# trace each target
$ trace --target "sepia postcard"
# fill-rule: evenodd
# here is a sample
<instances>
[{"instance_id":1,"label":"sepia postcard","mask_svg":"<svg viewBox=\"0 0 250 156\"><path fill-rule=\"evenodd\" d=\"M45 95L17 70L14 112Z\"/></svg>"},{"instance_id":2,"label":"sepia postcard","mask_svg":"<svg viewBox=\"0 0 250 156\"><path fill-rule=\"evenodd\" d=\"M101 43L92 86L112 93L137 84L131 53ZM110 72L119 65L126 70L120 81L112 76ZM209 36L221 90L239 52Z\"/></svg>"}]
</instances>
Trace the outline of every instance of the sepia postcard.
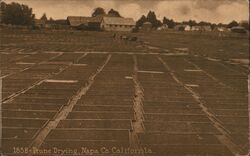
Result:
<instances>
[{"instance_id":1,"label":"sepia postcard","mask_svg":"<svg viewBox=\"0 0 250 156\"><path fill-rule=\"evenodd\" d=\"M249 86L249 0L243 0L0 0L0 156L7 156L248 156L250 149Z\"/></svg>"}]
</instances>

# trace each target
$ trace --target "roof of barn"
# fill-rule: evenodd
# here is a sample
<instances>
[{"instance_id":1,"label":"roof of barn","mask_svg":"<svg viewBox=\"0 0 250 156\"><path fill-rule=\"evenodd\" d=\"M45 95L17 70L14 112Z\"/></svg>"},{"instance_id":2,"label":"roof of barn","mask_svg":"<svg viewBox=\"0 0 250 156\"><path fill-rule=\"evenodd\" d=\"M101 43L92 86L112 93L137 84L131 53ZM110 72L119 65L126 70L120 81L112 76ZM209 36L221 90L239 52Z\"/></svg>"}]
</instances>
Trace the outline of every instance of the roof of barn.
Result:
<instances>
[{"instance_id":1,"label":"roof of barn","mask_svg":"<svg viewBox=\"0 0 250 156\"><path fill-rule=\"evenodd\" d=\"M114 17L103 17L103 22L106 24L121 25L135 25L135 21L131 18Z\"/></svg>"},{"instance_id":2,"label":"roof of barn","mask_svg":"<svg viewBox=\"0 0 250 156\"><path fill-rule=\"evenodd\" d=\"M68 16L67 19L68 20L70 25L73 26L78 26L83 24L87 24L91 19L93 17L89 17L75 16Z\"/></svg>"},{"instance_id":3,"label":"roof of barn","mask_svg":"<svg viewBox=\"0 0 250 156\"><path fill-rule=\"evenodd\" d=\"M76 16L68 16L67 19L68 20L70 25L73 26L79 26L83 24L88 24L90 22L95 22L99 23L97 22L101 23L103 16L90 17Z\"/></svg>"}]
</instances>

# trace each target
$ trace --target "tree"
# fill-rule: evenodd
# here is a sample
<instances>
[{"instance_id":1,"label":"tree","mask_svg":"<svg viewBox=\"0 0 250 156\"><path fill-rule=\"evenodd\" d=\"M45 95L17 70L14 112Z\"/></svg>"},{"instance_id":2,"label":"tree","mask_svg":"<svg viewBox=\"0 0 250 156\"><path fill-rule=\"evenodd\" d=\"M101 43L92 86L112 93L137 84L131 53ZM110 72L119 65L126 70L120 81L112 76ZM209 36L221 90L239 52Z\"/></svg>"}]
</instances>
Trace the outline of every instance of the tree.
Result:
<instances>
[{"instance_id":1,"label":"tree","mask_svg":"<svg viewBox=\"0 0 250 156\"><path fill-rule=\"evenodd\" d=\"M48 20L46 14L44 13L40 19L40 20L47 21Z\"/></svg>"},{"instance_id":2,"label":"tree","mask_svg":"<svg viewBox=\"0 0 250 156\"><path fill-rule=\"evenodd\" d=\"M137 29L143 25L143 23L147 22L147 18L143 15L136 23L136 27Z\"/></svg>"},{"instance_id":3,"label":"tree","mask_svg":"<svg viewBox=\"0 0 250 156\"><path fill-rule=\"evenodd\" d=\"M212 24L209 22L202 21L200 22L196 25L201 26L207 26L207 25L211 26Z\"/></svg>"},{"instance_id":4,"label":"tree","mask_svg":"<svg viewBox=\"0 0 250 156\"><path fill-rule=\"evenodd\" d=\"M0 23L3 23L5 19L5 12L7 5L5 2L1 2L0 5Z\"/></svg>"},{"instance_id":5,"label":"tree","mask_svg":"<svg viewBox=\"0 0 250 156\"><path fill-rule=\"evenodd\" d=\"M30 8L26 5L21 5L17 3L12 2L11 4L6 4L4 7L4 3L1 3L1 7L5 8L4 9L4 13L3 20L2 22L6 24L19 25L32 25L34 22L35 15L33 14L32 13L32 8Z\"/></svg>"},{"instance_id":6,"label":"tree","mask_svg":"<svg viewBox=\"0 0 250 156\"><path fill-rule=\"evenodd\" d=\"M227 28L231 28L236 26L240 26L239 25L236 21L234 21L230 22L227 26Z\"/></svg>"},{"instance_id":7,"label":"tree","mask_svg":"<svg viewBox=\"0 0 250 156\"><path fill-rule=\"evenodd\" d=\"M53 21L55 20L51 17L50 16L49 21Z\"/></svg>"},{"instance_id":8,"label":"tree","mask_svg":"<svg viewBox=\"0 0 250 156\"><path fill-rule=\"evenodd\" d=\"M116 17L121 17L121 16L118 11L114 10L115 9L110 9L108 13L109 16Z\"/></svg>"},{"instance_id":9,"label":"tree","mask_svg":"<svg viewBox=\"0 0 250 156\"><path fill-rule=\"evenodd\" d=\"M5 2L1 2L0 5L0 7L1 11L5 11L7 4Z\"/></svg>"},{"instance_id":10,"label":"tree","mask_svg":"<svg viewBox=\"0 0 250 156\"><path fill-rule=\"evenodd\" d=\"M227 24L220 23L216 25L219 27L227 27Z\"/></svg>"},{"instance_id":11,"label":"tree","mask_svg":"<svg viewBox=\"0 0 250 156\"><path fill-rule=\"evenodd\" d=\"M188 25L192 27L192 26L196 26L197 24L198 23L194 20L188 20L190 21L185 21L181 23Z\"/></svg>"},{"instance_id":12,"label":"tree","mask_svg":"<svg viewBox=\"0 0 250 156\"><path fill-rule=\"evenodd\" d=\"M173 19L167 19L165 16L163 19L163 24L169 25L168 26L168 28L172 29L172 27L173 29L175 25L176 25Z\"/></svg>"},{"instance_id":13,"label":"tree","mask_svg":"<svg viewBox=\"0 0 250 156\"><path fill-rule=\"evenodd\" d=\"M161 21L159 21L156 17L155 13L153 11L149 11L148 15L147 16L147 21L151 22L152 23L152 27L156 28L162 25Z\"/></svg>"},{"instance_id":14,"label":"tree","mask_svg":"<svg viewBox=\"0 0 250 156\"><path fill-rule=\"evenodd\" d=\"M95 17L99 15L105 15L106 14L104 9L100 7L96 7L98 8L95 8L92 14L92 17Z\"/></svg>"},{"instance_id":15,"label":"tree","mask_svg":"<svg viewBox=\"0 0 250 156\"><path fill-rule=\"evenodd\" d=\"M247 30L249 30L249 22L247 21L245 21L240 24L240 25L246 29Z\"/></svg>"},{"instance_id":16,"label":"tree","mask_svg":"<svg viewBox=\"0 0 250 156\"><path fill-rule=\"evenodd\" d=\"M214 23L212 24L211 25L211 29L214 30L215 29L217 25Z\"/></svg>"}]
</instances>

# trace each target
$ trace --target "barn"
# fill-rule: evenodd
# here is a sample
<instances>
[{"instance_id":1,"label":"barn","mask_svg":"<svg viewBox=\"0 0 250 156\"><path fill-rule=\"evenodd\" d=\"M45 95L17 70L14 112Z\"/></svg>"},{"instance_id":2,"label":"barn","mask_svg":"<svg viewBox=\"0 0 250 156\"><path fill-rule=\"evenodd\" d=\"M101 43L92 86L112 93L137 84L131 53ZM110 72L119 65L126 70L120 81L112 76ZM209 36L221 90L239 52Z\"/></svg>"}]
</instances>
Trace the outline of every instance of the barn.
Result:
<instances>
[{"instance_id":1,"label":"barn","mask_svg":"<svg viewBox=\"0 0 250 156\"><path fill-rule=\"evenodd\" d=\"M92 17L88 17L78 16L71 16L67 17L67 20L70 26L71 24L72 27L76 27L79 26L83 24L86 24L87 25L89 21L90 21Z\"/></svg>"},{"instance_id":2,"label":"barn","mask_svg":"<svg viewBox=\"0 0 250 156\"><path fill-rule=\"evenodd\" d=\"M67 16L67 21L69 25L73 28L88 30L100 30L100 25L103 19L103 16L90 17L76 16L69 16L68 18Z\"/></svg>"},{"instance_id":3,"label":"barn","mask_svg":"<svg viewBox=\"0 0 250 156\"><path fill-rule=\"evenodd\" d=\"M212 31L212 30L211 26L207 25L206 26L202 26L202 30L205 31Z\"/></svg>"},{"instance_id":4,"label":"barn","mask_svg":"<svg viewBox=\"0 0 250 156\"><path fill-rule=\"evenodd\" d=\"M92 19L92 17L75 16L74 16L69 16L68 18L67 16L67 21L70 26L74 28L87 28L88 26L88 21L89 23Z\"/></svg>"},{"instance_id":5,"label":"barn","mask_svg":"<svg viewBox=\"0 0 250 156\"><path fill-rule=\"evenodd\" d=\"M152 30L152 23L150 22L144 22L141 27L140 30L144 32L148 32Z\"/></svg>"},{"instance_id":6,"label":"barn","mask_svg":"<svg viewBox=\"0 0 250 156\"><path fill-rule=\"evenodd\" d=\"M67 18L68 24L73 28L83 29L88 30L94 30L113 31L132 31L132 30L135 26L135 21L131 18L114 17L104 16L89 17L75 16L70 16L68 17Z\"/></svg>"},{"instance_id":7,"label":"barn","mask_svg":"<svg viewBox=\"0 0 250 156\"><path fill-rule=\"evenodd\" d=\"M214 31L219 32L227 32L229 30L225 27L216 27L212 30Z\"/></svg>"},{"instance_id":8,"label":"barn","mask_svg":"<svg viewBox=\"0 0 250 156\"><path fill-rule=\"evenodd\" d=\"M61 19L57 20L52 20L46 21L45 28L52 29L69 29L69 26L67 20Z\"/></svg>"},{"instance_id":9,"label":"barn","mask_svg":"<svg viewBox=\"0 0 250 156\"><path fill-rule=\"evenodd\" d=\"M35 19L34 22L35 27L40 28L45 28L46 21L38 19Z\"/></svg>"},{"instance_id":10,"label":"barn","mask_svg":"<svg viewBox=\"0 0 250 156\"><path fill-rule=\"evenodd\" d=\"M193 31L201 31L202 30L201 26L192 26L191 29Z\"/></svg>"},{"instance_id":11,"label":"barn","mask_svg":"<svg viewBox=\"0 0 250 156\"><path fill-rule=\"evenodd\" d=\"M231 28L231 32L238 33L246 33L247 32L245 28L241 26L236 26Z\"/></svg>"},{"instance_id":12,"label":"barn","mask_svg":"<svg viewBox=\"0 0 250 156\"><path fill-rule=\"evenodd\" d=\"M104 17L103 16L102 21L100 25L101 26L101 30L106 31L132 31L135 26L135 21L131 18L114 17Z\"/></svg>"},{"instance_id":13,"label":"barn","mask_svg":"<svg viewBox=\"0 0 250 156\"><path fill-rule=\"evenodd\" d=\"M90 17L92 18L89 20L87 29L89 30L93 30L100 31L101 29L101 23L103 19L103 16L98 16L94 17Z\"/></svg>"}]
</instances>

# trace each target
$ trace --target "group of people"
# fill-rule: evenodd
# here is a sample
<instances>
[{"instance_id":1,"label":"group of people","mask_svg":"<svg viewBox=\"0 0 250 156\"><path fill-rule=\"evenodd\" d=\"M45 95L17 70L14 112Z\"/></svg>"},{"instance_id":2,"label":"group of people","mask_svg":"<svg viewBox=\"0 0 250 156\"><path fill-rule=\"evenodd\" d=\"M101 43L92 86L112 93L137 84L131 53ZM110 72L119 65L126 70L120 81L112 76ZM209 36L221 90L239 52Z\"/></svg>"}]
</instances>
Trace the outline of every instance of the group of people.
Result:
<instances>
[{"instance_id":1,"label":"group of people","mask_svg":"<svg viewBox=\"0 0 250 156\"><path fill-rule=\"evenodd\" d=\"M114 33L112 37L114 40L119 39L119 40L132 41L137 41L137 37L124 35L119 35L115 33Z\"/></svg>"}]
</instances>

